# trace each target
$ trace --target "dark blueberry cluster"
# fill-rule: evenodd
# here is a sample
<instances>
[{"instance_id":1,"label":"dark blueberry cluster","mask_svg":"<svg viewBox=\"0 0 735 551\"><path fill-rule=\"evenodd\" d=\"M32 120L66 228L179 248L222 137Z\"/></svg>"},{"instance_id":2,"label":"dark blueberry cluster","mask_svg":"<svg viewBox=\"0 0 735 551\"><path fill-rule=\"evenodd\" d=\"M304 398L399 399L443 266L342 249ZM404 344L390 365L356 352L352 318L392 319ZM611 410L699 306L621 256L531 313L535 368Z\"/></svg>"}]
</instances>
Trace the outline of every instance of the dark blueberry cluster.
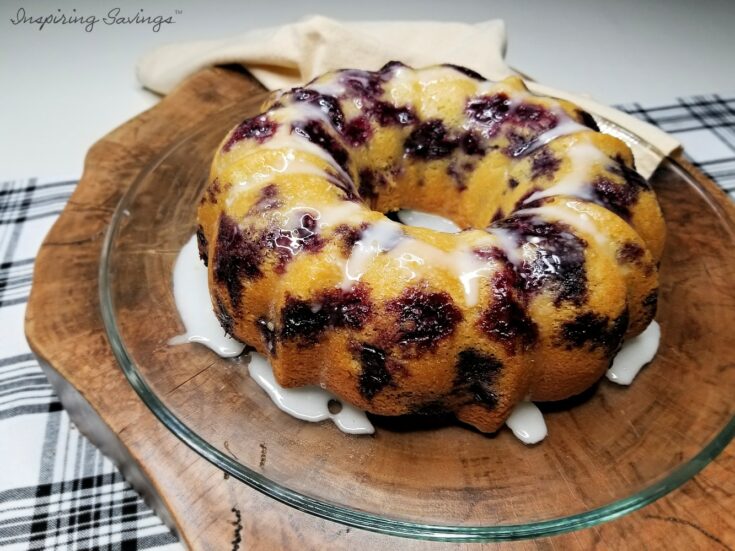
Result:
<instances>
[{"instance_id":1,"label":"dark blueberry cluster","mask_svg":"<svg viewBox=\"0 0 735 551\"><path fill-rule=\"evenodd\" d=\"M536 133L544 132L553 128L558 124L558 119L553 113L541 105L529 103L522 103L516 107L508 118L510 122L517 126L527 128Z\"/></svg>"},{"instance_id":2,"label":"dark blueberry cluster","mask_svg":"<svg viewBox=\"0 0 735 551\"><path fill-rule=\"evenodd\" d=\"M315 90L304 88L297 88L292 91L293 97L296 102L304 102L316 107L324 113L330 121L334 129L341 133L345 123L345 117L338 101L334 96L323 94Z\"/></svg>"},{"instance_id":3,"label":"dark blueberry cluster","mask_svg":"<svg viewBox=\"0 0 735 551\"><path fill-rule=\"evenodd\" d=\"M385 75L380 72L376 72L352 69L347 69L339 72L338 79L344 85L347 97L355 97L368 99L377 98L383 94L383 85L386 80Z\"/></svg>"},{"instance_id":4,"label":"dark blueberry cluster","mask_svg":"<svg viewBox=\"0 0 735 551\"><path fill-rule=\"evenodd\" d=\"M277 273L283 273L289 261L299 252L315 253L321 251L326 242L318 231L316 219L308 212L303 212L300 218L300 225L291 231L270 226L262 229L256 229L249 227L241 228L234 219L222 213L219 220L219 229L215 246L214 275L216 281L225 284L233 304L238 306L242 293L242 280L255 280L263 275L261 267L269 251L275 255L276 263L274 268Z\"/></svg>"},{"instance_id":5,"label":"dark blueberry cluster","mask_svg":"<svg viewBox=\"0 0 735 551\"><path fill-rule=\"evenodd\" d=\"M551 179L559 168L561 164L561 160L553 154L548 147L544 147L532 156L531 163L531 178L536 179L540 177Z\"/></svg>"},{"instance_id":6,"label":"dark blueberry cluster","mask_svg":"<svg viewBox=\"0 0 735 551\"><path fill-rule=\"evenodd\" d=\"M363 106L363 112L382 126L414 124L416 117L410 106L396 106L379 98L383 95L383 85L392 77L393 69L403 65L397 62L384 66L381 70L375 72L356 70L346 70L340 71L337 77L340 83L344 86L346 98L355 98L360 100ZM334 126L338 131L349 140L356 134L358 138L353 145L357 146L364 144L367 139L359 140L369 132L369 122L366 118L357 124L363 132L359 132L355 129L342 128L342 124Z\"/></svg>"},{"instance_id":7,"label":"dark blueberry cluster","mask_svg":"<svg viewBox=\"0 0 735 551\"><path fill-rule=\"evenodd\" d=\"M244 139L254 139L260 144L264 143L276 133L278 127L278 123L269 118L267 114L262 114L255 117L243 121L233 132L223 146L223 150L227 152L238 142Z\"/></svg>"},{"instance_id":8,"label":"dark blueberry cluster","mask_svg":"<svg viewBox=\"0 0 735 551\"><path fill-rule=\"evenodd\" d=\"M614 319L591 312L580 314L573 320L563 324L561 329L560 342L568 349L587 347L592 350L600 348L607 354L611 354L618 350L628 327L629 317L627 308L622 314Z\"/></svg>"},{"instance_id":9,"label":"dark blueberry cluster","mask_svg":"<svg viewBox=\"0 0 735 551\"><path fill-rule=\"evenodd\" d=\"M449 156L458 146L457 140L451 137L448 130L440 119L432 119L419 124L409 135L406 140L404 146L404 150L408 156L425 160L433 160L443 158Z\"/></svg>"},{"instance_id":10,"label":"dark blueberry cluster","mask_svg":"<svg viewBox=\"0 0 735 551\"><path fill-rule=\"evenodd\" d=\"M530 348L538 339L538 327L530 317L524 303L523 286L512 264L502 255L504 267L498 270L491 281L492 295L492 301L488 308L483 311L478 321L479 329L492 340L502 344L510 355Z\"/></svg>"},{"instance_id":11,"label":"dark blueberry cluster","mask_svg":"<svg viewBox=\"0 0 735 551\"><path fill-rule=\"evenodd\" d=\"M358 174L358 192L361 198L371 204L375 202L379 194L379 190L384 188L388 185L388 181L384 172L367 168L363 168Z\"/></svg>"},{"instance_id":12,"label":"dark blueberry cluster","mask_svg":"<svg viewBox=\"0 0 735 551\"><path fill-rule=\"evenodd\" d=\"M630 210L637 202L641 192L651 191L650 185L635 169L628 166L620 156L616 156L613 164L608 167L609 172L623 179L624 184L607 177L600 176L592 182L594 201L626 220L630 219Z\"/></svg>"},{"instance_id":13,"label":"dark blueberry cluster","mask_svg":"<svg viewBox=\"0 0 735 551\"><path fill-rule=\"evenodd\" d=\"M456 387L464 389L470 396L472 401L492 408L497 405L498 397L494 389L494 385L502 368L502 364L494 355L484 354L474 349L466 349L459 353L456 366L456 375L454 383Z\"/></svg>"},{"instance_id":14,"label":"dark blueberry cluster","mask_svg":"<svg viewBox=\"0 0 735 551\"><path fill-rule=\"evenodd\" d=\"M521 132L520 130L511 129L505 134L509 144L502 150L508 157L518 157L524 154L531 146L536 139L536 135Z\"/></svg>"},{"instance_id":15,"label":"dark blueberry cluster","mask_svg":"<svg viewBox=\"0 0 735 551\"><path fill-rule=\"evenodd\" d=\"M626 220L630 220L630 207L636 203L638 198L640 189L636 187L614 181L604 176L598 176L592 183L593 194L595 202L606 208Z\"/></svg>"},{"instance_id":16,"label":"dark blueberry cluster","mask_svg":"<svg viewBox=\"0 0 735 551\"><path fill-rule=\"evenodd\" d=\"M616 257L619 262L628 263L635 263L641 260L644 255L644 249L639 245L633 242L626 242L618 249Z\"/></svg>"},{"instance_id":17,"label":"dark blueberry cluster","mask_svg":"<svg viewBox=\"0 0 735 551\"><path fill-rule=\"evenodd\" d=\"M429 291L419 287L412 287L404 290L399 297L388 302L385 309L396 317L397 325L393 339L398 345L414 345L418 348L422 349L435 347L439 341L452 334L463 317L461 311L457 308L449 294L443 291L437 292Z\"/></svg>"},{"instance_id":18,"label":"dark blueberry cluster","mask_svg":"<svg viewBox=\"0 0 735 551\"><path fill-rule=\"evenodd\" d=\"M298 340L303 344L309 345L317 342L318 338L329 326L330 317L328 312L323 309L321 305L295 298L289 296L284 307L281 311L281 326L280 337L284 340Z\"/></svg>"},{"instance_id":19,"label":"dark blueberry cluster","mask_svg":"<svg viewBox=\"0 0 735 551\"><path fill-rule=\"evenodd\" d=\"M507 132L506 137L509 143L504 151L508 156L515 157L522 155L531 147L541 133L555 127L558 123L557 117L543 106L530 103L522 103L513 108L510 98L504 92L492 95L471 98L467 103L465 110L468 117L480 125L484 135L490 137L496 135L502 126L507 123L513 126L513 130Z\"/></svg>"},{"instance_id":20,"label":"dark blueberry cluster","mask_svg":"<svg viewBox=\"0 0 735 551\"><path fill-rule=\"evenodd\" d=\"M372 134L371 118L376 120L381 126L413 124L417 118L409 107L398 107L379 99L382 94L385 81L389 78L395 64L375 72L348 69L338 72L337 78L344 87L345 98L358 98L362 101L364 114L347 121L338 98L307 87L294 89L291 93L296 102L306 102L318 108L326 115L335 131L349 144L354 147L362 146L368 141ZM336 159L339 164L344 167L342 160ZM314 132L305 132L313 136ZM329 152L333 153L330 147Z\"/></svg>"},{"instance_id":21,"label":"dark blueberry cluster","mask_svg":"<svg viewBox=\"0 0 735 551\"><path fill-rule=\"evenodd\" d=\"M340 289L330 289L323 292L318 296L324 309L330 313L330 322L333 327L346 327L352 329L361 329L369 319L373 311L373 307L370 297L369 288L363 284L359 284L347 291Z\"/></svg>"},{"instance_id":22,"label":"dark blueberry cluster","mask_svg":"<svg viewBox=\"0 0 735 551\"><path fill-rule=\"evenodd\" d=\"M377 100L367 109L370 115L382 126L390 126L394 125L403 126L416 123L417 117L411 108L407 106L396 106L388 102Z\"/></svg>"},{"instance_id":23,"label":"dark blueberry cluster","mask_svg":"<svg viewBox=\"0 0 735 551\"><path fill-rule=\"evenodd\" d=\"M470 99L467 104L466 109L467 115L473 120L487 127L487 131L488 135L493 135L499 127L499 123L503 122L509 115L511 108L511 100L505 93L500 93L489 96L483 96Z\"/></svg>"},{"instance_id":24,"label":"dark blueberry cluster","mask_svg":"<svg viewBox=\"0 0 735 551\"><path fill-rule=\"evenodd\" d=\"M292 132L306 139L325 150L344 171L348 173L348 167L349 155L347 151L338 140L329 133L321 122L314 120L296 121L292 123Z\"/></svg>"},{"instance_id":25,"label":"dark blueberry cluster","mask_svg":"<svg viewBox=\"0 0 735 551\"><path fill-rule=\"evenodd\" d=\"M477 131L469 130L462 134L459 138L459 148L466 154L472 156L478 155L480 156L485 154L485 147L482 136Z\"/></svg>"},{"instance_id":26,"label":"dark blueberry cluster","mask_svg":"<svg viewBox=\"0 0 735 551\"><path fill-rule=\"evenodd\" d=\"M358 285L346 292L340 289L329 289L322 292L310 300L303 300L292 297L288 297L285 305L281 312L281 331L280 336L285 340L297 340L301 343L307 345L316 343L321 335L329 328L346 327L352 329L361 329L372 314L373 308L368 289L365 285Z\"/></svg>"},{"instance_id":27,"label":"dark blueberry cluster","mask_svg":"<svg viewBox=\"0 0 735 551\"><path fill-rule=\"evenodd\" d=\"M357 117L356 117L347 123L344 128L342 134L346 140L352 147L356 147L364 145L372 135L372 128L370 122L366 116L362 115Z\"/></svg>"},{"instance_id":28,"label":"dark blueberry cluster","mask_svg":"<svg viewBox=\"0 0 735 551\"><path fill-rule=\"evenodd\" d=\"M386 356L385 351L377 347L367 344L361 344L359 351L359 362L361 367L361 371L358 378L358 389L362 396L368 399L372 399L377 393L390 384L392 380L392 376L387 367Z\"/></svg>"},{"instance_id":29,"label":"dark blueberry cluster","mask_svg":"<svg viewBox=\"0 0 735 551\"><path fill-rule=\"evenodd\" d=\"M556 296L555 303L558 307L563 301L569 301L576 305L582 305L587 297L587 280L585 262L585 251L587 243L573 232L567 225L559 222L546 222L529 215L516 215L496 223L497 227L510 231L517 237L519 246L525 242L532 242L537 250L533 260L523 262L517 270L524 293L531 293L546 289L552 289Z\"/></svg>"},{"instance_id":30,"label":"dark blueberry cluster","mask_svg":"<svg viewBox=\"0 0 735 551\"><path fill-rule=\"evenodd\" d=\"M231 300L234 305L239 305L242 291L242 279L255 279L263 276L260 267L266 250L264 236L248 230L243 231L235 220L223 213L219 217L219 226L214 254L214 277L217 282L225 284Z\"/></svg>"},{"instance_id":31,"label":"dark blueberry cluster","mask_svg":"<svg viewBox=\"0 0 735 551\"><path fill-rule=\"evenodd\" d=\"M333 129L350 145L354 147L364 145L372 135L372 128L368 117L364 115L359 116L347 121L337 98L333 96L321 93L308 87L295 89L291 92L295 101L308 103L320 109L327 117ZM347 172L348 153L342 145L333 137L327 131L319 121L311 120L294 122L291 130L320 146L331 155L343 170ZM365 87L367 81L348 71L342 71L340 78L347 89L357 93Z\"/></svg>"}]
</instances>

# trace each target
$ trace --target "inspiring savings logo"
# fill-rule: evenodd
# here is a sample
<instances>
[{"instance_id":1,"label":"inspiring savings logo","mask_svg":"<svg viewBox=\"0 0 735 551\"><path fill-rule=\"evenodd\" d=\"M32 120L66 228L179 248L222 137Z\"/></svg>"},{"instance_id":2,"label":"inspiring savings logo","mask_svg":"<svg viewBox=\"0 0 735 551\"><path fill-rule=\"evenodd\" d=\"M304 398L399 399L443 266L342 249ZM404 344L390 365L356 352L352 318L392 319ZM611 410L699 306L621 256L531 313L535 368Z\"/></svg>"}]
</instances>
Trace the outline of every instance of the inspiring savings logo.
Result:
<instances>
[{"instance_id":1,"label":"inspiring savings logo","mask_svg":"<svg viewBox=\"0 0 735 551\"><path fill-rule=\"evenodd\" d=\"M158 32L165 26L175 23L174 15L182 15L182 10L175 10L174 14L168 15L157 14L153 15L147 13L141 8L136 13L125 12L119 7L112 8L104 14L86 14L78 13L76 9L66 12L60 9L48 14L34 14L27 12L25 8L19 7L14 17L9 18L10 23L15 26L23 25L34 26L39 32L50 26L64 25L77 26L87 32L92 32L99 25L113 26L118 25L148 25L152 32Z\"/></svg>"}]
</instances>

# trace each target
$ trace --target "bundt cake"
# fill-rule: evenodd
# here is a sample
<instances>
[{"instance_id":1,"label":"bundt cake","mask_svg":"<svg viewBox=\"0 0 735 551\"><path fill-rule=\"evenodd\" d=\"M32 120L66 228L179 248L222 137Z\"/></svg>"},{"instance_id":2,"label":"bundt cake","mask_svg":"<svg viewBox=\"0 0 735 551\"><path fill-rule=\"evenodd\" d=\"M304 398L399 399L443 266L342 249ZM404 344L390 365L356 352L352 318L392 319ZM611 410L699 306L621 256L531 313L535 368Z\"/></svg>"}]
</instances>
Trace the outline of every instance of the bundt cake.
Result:
<instances>
[{"instance_id":1,"label":"bundt cake","mask_svg":"<svg viewBox=\"0 0 735 551\"><path fill-rule=\"evenodd\" d=\"M207 264L213 307L225 331L268 357L281 386L320 385L365 411L383 415L447 412L487 433L497 430L520 400L546 401L563 399L586 390L605 372L624 338L639 334L655 316L659 265L666 230L653 189L635 170L631 151L622 141L599 132L592 117L570 103L532 95L519 77L492 84L469 69L447 65L416 70L394 61L378 71L340 70L322 75L304 86L273 94L259 115L243 121L227 135L214 155L210 181L198 208L198 242L201 259ZM414 209L448 217L464 230L453 234L402 225L386 216L398 209Z\"/></svg>"}]
</instances>

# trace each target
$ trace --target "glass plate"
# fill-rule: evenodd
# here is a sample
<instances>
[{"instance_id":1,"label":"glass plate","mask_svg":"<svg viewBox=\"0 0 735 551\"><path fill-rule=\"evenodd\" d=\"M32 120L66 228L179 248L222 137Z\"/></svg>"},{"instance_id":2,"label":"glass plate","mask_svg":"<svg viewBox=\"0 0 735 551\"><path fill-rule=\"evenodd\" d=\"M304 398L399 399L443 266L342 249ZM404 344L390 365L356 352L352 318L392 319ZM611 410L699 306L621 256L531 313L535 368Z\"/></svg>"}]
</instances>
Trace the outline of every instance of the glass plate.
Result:
<instances>
[{"instance_id":1,"label":"glass plate","mask_svg":"<svg viewBox=\"0 0 735 551\"><path fill-rule=\"evenodd\" d=\"M678 164L666 159L652 178L668 223L668 240L661 268L662 280L658 317L663 333L659 354L628 389L603 381L580 398L544 407L549 436L540 445L525 447L506 429L491 437L443 419L423 425L412 418L372 418L377 434L359 437L342 434L331 422L307 423L283 414L247 374L247 358L221 359L200 345L168 346L168 339L184 332L172 294L172 267L180 249L193 233L198 196L206 183L212 153L228 128L258 110L260 97L215 116L144 169L119 205L106 238L100 269L101 308L109 340L126 377L155 415L178 437L218 468L279 501L329 520L392 535L451 541L488 541L544 536L597 524L642 507L690 479L726 446L734 434L735 342L731 334L735 296L730 280L735 270L735 235L732 223L718 205L725 197L714 197ZM643 161L658 157L654 149L609 122L601 121L605 130L625 138Z\"/></svg>"}]
</instances>

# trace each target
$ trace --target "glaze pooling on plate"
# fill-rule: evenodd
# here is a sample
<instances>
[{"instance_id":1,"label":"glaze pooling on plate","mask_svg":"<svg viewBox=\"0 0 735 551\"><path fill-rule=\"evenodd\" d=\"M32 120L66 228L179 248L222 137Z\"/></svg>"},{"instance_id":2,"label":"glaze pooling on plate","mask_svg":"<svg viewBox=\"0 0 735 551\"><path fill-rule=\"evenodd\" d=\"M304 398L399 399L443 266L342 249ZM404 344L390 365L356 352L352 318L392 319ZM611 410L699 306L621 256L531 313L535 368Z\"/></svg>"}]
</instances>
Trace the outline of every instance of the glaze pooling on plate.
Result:
<instances>
[{"instance_id":1,"label":"glaze pooling on plate","mask_svg":"<svg viewBox=\"0 0 735 551\"><path fill-rule=\"evenodd\" d=\"M186 333L170 338L169 344L182 344L188 342L195 342L206 346L222 357L234 357L240 355L244 349L244 345L225 333L212 309L207 280L207 270L198 257L197 242L195 235L184 245L177 258L173 275L173 286L175 302L181 318L186 329Z\"/></svg>"},{"instance_id":2,"label":"glaze pooling on plate","mask_svg":"<svg viewBox=\"0 0 735 551\"><path fill-rule=\"evenodd\" d=\"M255 352L251 352L248 368L249 374L266 393L280 410L298 419L311 422L319 422L330 418L341 431L350 434L374 434L374 428L363 411L357 409L328 392L318 387L303 387L288 389L281 387L275 380L271 366L265 357ZM337 402L339 406L339 411L333 414L329 409L330 402Z\"/></svg>"},{"instance_id":3,"label":"glaze pooling on plate","mask_svg":"<svg viewBox=\"0 0 735 551\"><path fill-rule=\"evenodd\" d=\"M630 385L643 367L652 361L655 356L659 346L661 335L660 325L654 320L643 333L626 341L614 359L611 367L606 373L606 377L613 382L622 385Z\"/></svg>"},{"instance_id":4,"label":"glaze pooling on plate","mask_svg":"<svg viewBox=\"0 0 735 551\"><path fill-rule=\"evenodd\" d=\"M528 445L537 443L543 440L547 435L547 428L544 420L543 415L536 405L531 402L525 401L521 401L514 409L506 421L506 425L510 428L515 436L522 442Z\"/></svg>"}]
</instances>

